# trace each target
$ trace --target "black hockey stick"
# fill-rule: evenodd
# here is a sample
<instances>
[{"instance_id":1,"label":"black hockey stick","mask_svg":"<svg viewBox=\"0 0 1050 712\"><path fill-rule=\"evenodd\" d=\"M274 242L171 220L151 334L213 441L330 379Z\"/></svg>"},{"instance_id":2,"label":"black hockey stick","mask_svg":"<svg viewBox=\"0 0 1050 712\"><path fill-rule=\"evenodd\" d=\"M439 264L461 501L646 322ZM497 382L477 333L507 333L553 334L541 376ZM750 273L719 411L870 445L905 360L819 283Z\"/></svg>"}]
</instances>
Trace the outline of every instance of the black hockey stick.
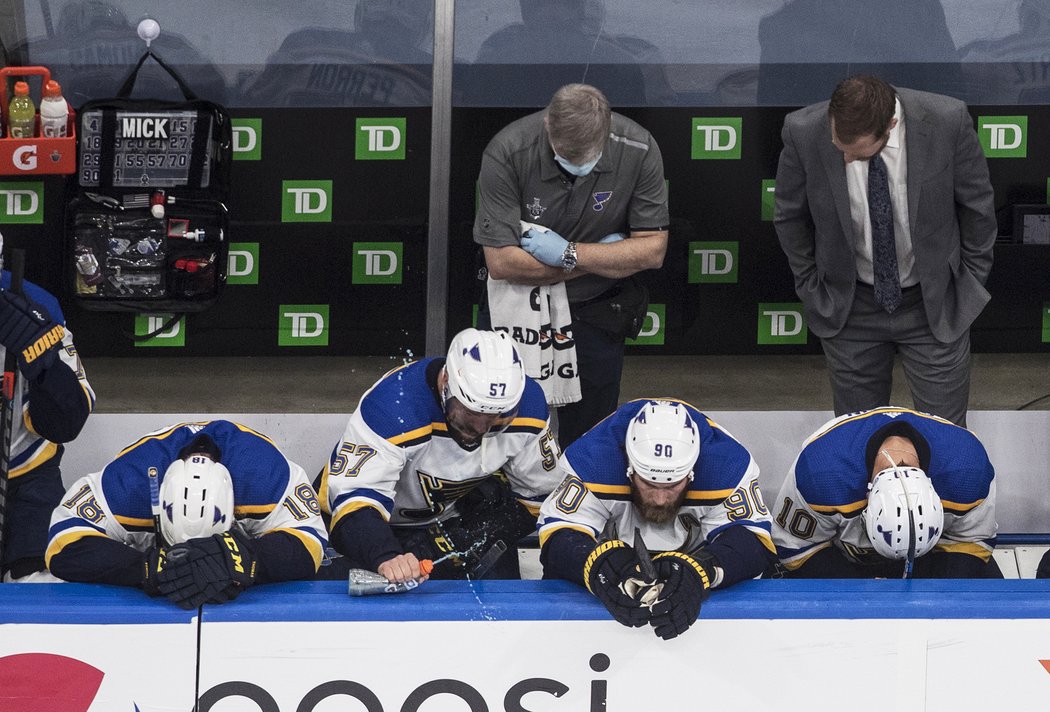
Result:
<instances>
[{"instance_id":1,"label":"black hockey stick","mask_svg":"<svg viewBox=\"0 0 1050 712\"><path fill-rule=\"evenodd\" d=\"M15 405L17 366L17 353L12 349L5 349L5 355L2 388L2 410L0 410L0 562L3 562L4 542L4 531L6 524L7 491L15 425ZM11 255L11 280L10 289L14 294L23 295L24 251L20 249L13 249Z\"/></svg>"}]
</instances>

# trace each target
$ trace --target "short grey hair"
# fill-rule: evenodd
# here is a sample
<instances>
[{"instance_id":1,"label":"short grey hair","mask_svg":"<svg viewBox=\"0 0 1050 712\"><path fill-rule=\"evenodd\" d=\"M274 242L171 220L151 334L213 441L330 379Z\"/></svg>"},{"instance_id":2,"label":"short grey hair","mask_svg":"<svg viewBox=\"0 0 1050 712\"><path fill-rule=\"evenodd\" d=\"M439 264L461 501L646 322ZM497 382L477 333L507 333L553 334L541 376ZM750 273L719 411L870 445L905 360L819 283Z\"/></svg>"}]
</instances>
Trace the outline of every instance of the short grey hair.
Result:
<instances>
[{"instance_id":1,"label":"short grey hair","mask_svg":"<svg viewBox=\"0 0 1050 712\"><path fill-rule=\"evenodd\" d=\"M568 161L579 164L593 160L602 149L609 136L611 123L611 110L608 100L598 88L584 84L571 84L561 87L552 97L546 112L548 134L552 145L557 153Z\"/></svg>"}]
</instances>

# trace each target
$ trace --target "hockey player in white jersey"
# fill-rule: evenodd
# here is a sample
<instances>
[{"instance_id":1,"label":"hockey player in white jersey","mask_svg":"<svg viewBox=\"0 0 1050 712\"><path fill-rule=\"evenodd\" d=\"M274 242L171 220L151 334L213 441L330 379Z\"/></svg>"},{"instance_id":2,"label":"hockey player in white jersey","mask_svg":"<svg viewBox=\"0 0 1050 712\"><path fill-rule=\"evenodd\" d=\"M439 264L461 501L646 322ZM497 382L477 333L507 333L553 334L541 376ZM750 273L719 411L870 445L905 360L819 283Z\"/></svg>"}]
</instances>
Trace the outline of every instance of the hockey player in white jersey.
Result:
<instances>
[{"instance_id":1,"label":"hockey player in white jersey","mask_svg":"<svg viewBox=\"0 0 1050 712\"><path fill-rule=\"evenodd\" d=\"M671 639L692 626L709 591L761 575L774 561L770 519L758 486L759 468L748 451L727 432L690 405L680 401L638 400L625 404L567 448L561 462L568 475L542 505L539 526L544 578L564 578L585 587L601 600L619 623L634 627L651 624L660 638ZM649 554L632 547L636 530L647 548L658 552L649 563Z\"/></svg>"},{"instance_id":2,"label":"hockey player in white jersey","mask_svg":"<svg viewBox=\"0 0 1050 712\"><path fill-rule=\"evenodd\" d=\"M100 472L90 474L73 483L52 515L47 560L51 573L68 581L140 586L150 595L162 595L186 609L231 600L252 584L311 578L319 567L328 540L316 496L302 467L287 459L269 438L244 426L223 419L207 422L178 424L146 435L126 448Z\"/></svg>"},{"instance_id":3,"label":"hockey player in white jersey","mask_svg":"<svg viewBox=\"0 0 1050 712\"><path fill-rule=\"evenodd\" d=\"M512 341L503 333L467 329L454 336L446 358L433 357L410 363L383 376L362 397L322 475L319 493L331 517L331 542L349 566L374 570L395 582L424 578L419 561L453 555L433 570L434 578L460 578L482 574L505 547L508 551L489 572L490 577L517 578L516 542L533 531L540 503L558 482L557 446L550 430L548 410L541 387L526 374Z\"/></svg>"},{"instance_id":4,"label":"hockey player in white jersey","mask_svg":"<svg viewBox=\"0 0 1050 712\"><path fill-rule=\"evenodd\" d=\"M929 578L1002 577L991 556L996 536L994 470L984 448L973 433L941 418L898 407L884 407L834 418L808 438L782 486L774 511L773 535L784 576L812 578L899 578L906 576Z\"/></svg>"},{"instance_id":5,"label":"hockey player in white jersey","mask_svg":"<svg viewBox=\"0 0 1050 712\"><path fill-rule=\"evenodd\" d=\"M60 468L65 443L72 441L80 432L94 406L95 398L58 302L48 291L28 281L23 282L24 296L11 291L11 272L4 270L0 283L0 360L9 349L17 353L19 377L15 381L14 412L5 518L0 577L7 581L47 581L44 557L49 519L64 490Z\"/></svg>"}]
</instances>

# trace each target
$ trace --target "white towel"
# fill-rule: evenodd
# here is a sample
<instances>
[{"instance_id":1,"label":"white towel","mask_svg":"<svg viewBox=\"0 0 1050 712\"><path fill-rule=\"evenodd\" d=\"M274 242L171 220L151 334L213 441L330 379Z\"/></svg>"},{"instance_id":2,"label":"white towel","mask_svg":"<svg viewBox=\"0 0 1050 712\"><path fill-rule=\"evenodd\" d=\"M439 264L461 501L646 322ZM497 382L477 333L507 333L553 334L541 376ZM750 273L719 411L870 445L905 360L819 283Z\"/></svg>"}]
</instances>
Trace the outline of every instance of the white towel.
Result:
<instances>
[{"instance_id":1,"label":"white towel","mask_svg":"<svg viewBox=\"0 0 1050 712\"><path fill-rule=\"evenodd\" d=\"M506 331L512 338L523 361L526 373L540 384L550 406L566 405L581 400L581 394L575 346L571 330L571 318L564 282L546 286L533 286L513 284L504 280L495 280L490 276L487 283L488 303L493 330Z\"/></svg>"},{"instance_id":2,"label":"white towel","mask_svg":"<svg viewBox=\"0 0 1050 712\"><path fill-rule=\"evenodd\" d=\"M489 276L487 283L488 304L493 330L506 331L513 339L525 366L526 374L541 384L549 406L559 406L579 401L582 397L575 346L571 329L571 315L564 282L546 286L532 286L515 284ZM523 230L534 226L523 222Z\"/></svg>"}]
</instances>

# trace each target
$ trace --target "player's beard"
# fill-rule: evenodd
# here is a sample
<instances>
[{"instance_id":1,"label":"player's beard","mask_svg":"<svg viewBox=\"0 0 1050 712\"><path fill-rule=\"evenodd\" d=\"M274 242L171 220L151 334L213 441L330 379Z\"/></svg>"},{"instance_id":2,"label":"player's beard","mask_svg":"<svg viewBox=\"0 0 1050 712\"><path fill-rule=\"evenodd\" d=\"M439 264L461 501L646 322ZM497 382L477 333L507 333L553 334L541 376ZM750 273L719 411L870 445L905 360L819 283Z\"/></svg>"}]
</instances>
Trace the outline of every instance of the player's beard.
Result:
<instances>
[{"instance_id":1,"label":"player's beard","mask_svg":"<svg viewBox=\"0 0 1050 712\"><path fill-rule=\"evenodd\" d=\"M675 498L664 504L659 504L645 501L632 480L631 479L631 489L632 501L637 510L645 521L659 525L666 524L674 520L678 513L689 489L684 486Z\"/></svg>"}]
</instances>

